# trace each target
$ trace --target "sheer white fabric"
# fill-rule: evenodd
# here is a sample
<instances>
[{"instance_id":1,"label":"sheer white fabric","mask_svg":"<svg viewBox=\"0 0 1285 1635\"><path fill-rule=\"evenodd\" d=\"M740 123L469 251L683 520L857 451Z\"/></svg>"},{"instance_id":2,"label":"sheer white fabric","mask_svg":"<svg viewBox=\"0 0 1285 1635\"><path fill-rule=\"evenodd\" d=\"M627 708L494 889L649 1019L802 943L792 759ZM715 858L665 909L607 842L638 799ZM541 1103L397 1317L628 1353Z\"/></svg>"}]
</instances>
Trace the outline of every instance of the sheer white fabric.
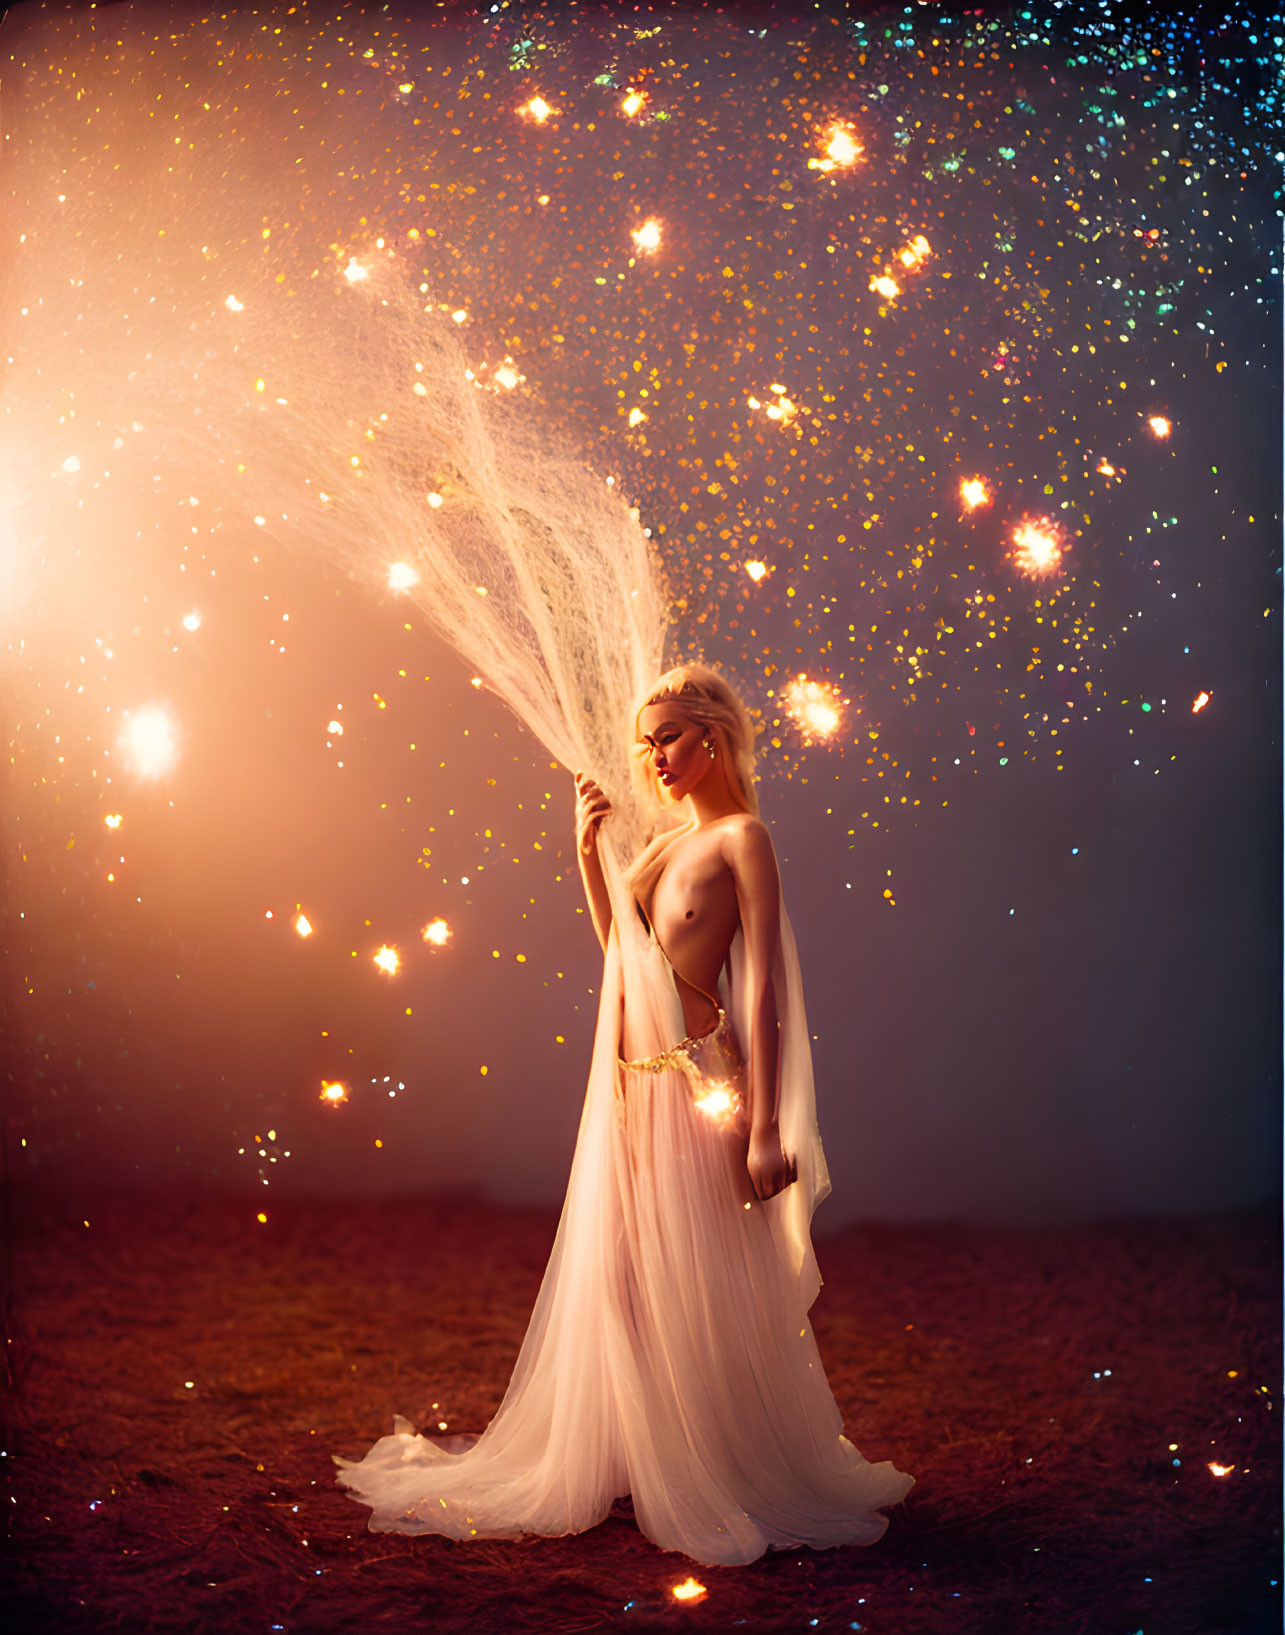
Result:
<instances>
[{"instance_id":1,"label":"sheer white fabric","mask_svg":"<svg viewBox=\"0 0 1285 1635\"><path fill-rule=\"evenodd\" d=\"M614 908L588 1086L563 1213L531 1321L501 1408L475 1445L455 1453L402 1420L358 1462L336 1458L339 1482L371 1508L370 1529L468 1538L577 1533L605 1519L615 1499L631 1494L638 1527L655 1543L707 1565L745 1563L774 1547L873 1544L888 1526L881 1509L904 1498L914 1480L887 1462L871 1463L846 1439L806 1315L820 1282L810 1240L810 1214L829 1184L816 1128L810 1050L793 938L784 912L775 983L782 1032L780 1117L784 1146L799 1157L798 1181L765 1205L755 1198L747 1175L744 1125L711 1117L696 1106L690 1079L676 1070L623 1074L617 1060L659 1056L687 1032L673 973L614 864L604 857ZM738 1039L745 1039L739 932L720 988ZM710 1073L736 1074L732 1061L709 1062Z\"/></svg>"}]
</instances>

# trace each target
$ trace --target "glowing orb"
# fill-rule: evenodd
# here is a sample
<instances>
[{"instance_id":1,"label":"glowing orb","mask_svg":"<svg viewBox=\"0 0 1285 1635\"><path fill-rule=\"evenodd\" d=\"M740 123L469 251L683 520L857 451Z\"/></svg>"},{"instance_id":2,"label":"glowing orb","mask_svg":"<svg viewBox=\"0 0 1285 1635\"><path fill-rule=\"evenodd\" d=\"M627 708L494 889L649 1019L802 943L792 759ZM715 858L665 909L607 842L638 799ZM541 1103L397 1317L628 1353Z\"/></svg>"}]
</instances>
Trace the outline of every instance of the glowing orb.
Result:
<instances>
[{"instance_id":1,"label":"glowing orb","mask_svg":"<svg viewBox=\"0 0 1285 1635\"><path fill-rule=\"evenodd\" d=\"M344 270L344 276L351 284L369 278L369 270L360 264L355 258L351 258L347 266Z\"/></svg>"},{"instance_id":2,"label":"glowing orb","mask_svg":"<svg viewBox=\"0 0 1285 1635\"><path fill-rule=\"evenodd\" d=\"M1211 695L1206 691L1202 690L1193 702L1192 713L1198 713L1206 707L1210 701Z\"/></svg>"},{"instance_id":3,"label":"glowing orb","mask_svg":"<svg viewBox=\"0 0 1285 1635\"><path fill-rule=\"evenodd\" d=\"M165 710L158 706L149 706L132 717L123 731L120 742L138 774L143 777L158 778L171 769L178 757L174 724Z\"/></svg>"},{"instance_id":4,"label":"glowing orb","mask_svg":"<svg viewBox=\"0 0 1285 1635\"><path fill-rule=\"evenodd\" d=\"M193 611L184 617L182 621L183 627L190 632L194 632L199 629L202 622L200 612Z\"/></svg>"},{"instance_id":5,"label":"glowing orb","mask_svg":"<svg viewBox=\"0 0 1285 1635\"><path fill-rule=\"evenodd\" d=\"M1148 425L1155 436L1162 440L1169 437L1172 429L1172 422L1166 417L1158 415L1148 418Z\"/></svg>"},{"instance_id":6,"label":"glowing orb","mask_svg":"<svg viewBox=\"0 0 1285 1635\"><path fill-rule=\"evenodd\" d=\"M443 496L437 492L430 492L427 496L427 501L430 507L435 509L441 507L443 503Z\"/></svg>"},{"instance_id":7,"label":"glowing orb","mask_svg":"<svg viewBox=\"0 0 1285 1635\"><path fill-rule=\"evenodd\" d=\"M456 309L451 314L452 320L458 324L461 324L467 320L468 314L466 310L462 309Z\"/></svg>"},{"instance_id":8,"label":"glowing orb","mask_svg":"<svg viewBox=\"0 0 1285 1635\"><path fill-rule=\"evenodd\" d=\"M231 311L238 312L244 310L244 305L234 295L230 294L226 297L225 304L226 308Z\"/></svg>"},{"instance_id":9,"label":"glowing orb","mask_svg":"<svg viewBox=\"0 0 1285 1635\"><path fill-rule=\"evenodd\" d=\"M676 1600L684 1602L696 1602L705 1598L708 1592L705 1586L689 1576L687 1579L671 1588L671 1595Z\"/></svg>"},{"instance_id":10,"label":"glowing orb","mask_svg":"<svg viewBox=\"0 0 1285 1635\"><path fill-rule=\"evenodd\" d=\"M636 426L647 419L645 412L636 406L630 410L628 418L628 423L631 428Z\"/></svg>"},{"instance_id":11,"label":"glowing orb","mask_svg":"<svg viewBox=\"0 0 1285 1635\"><path fill-rule=\"evenodd\" d=\"M336 719L332 719L327 726L327 731L335 736L342 736L344 731L342 723Z\"/></svg>"},{"instance_id":12,"label":"glowing orb","mask_svg":"<svg viewBox=\"0 0 1285 1635\"><path fill-rule=\"evenodd\" d=\"M869 288L873 291L890 300L900 294L900 288L894 280L888 274L871 279Z\"/></svg>"},{"instance_id":13,"label":"glowing orb","mask_svg":"<svg viewBox=\"0 0 1285 1635\"><path fill-rule=\"evenodd\" d=\"M695 1106L703 1115L713 1119L724 1119L738 1109L738 1099L733 1091L725 1084L714 1084L709 1087L703 1095L693 1101Z\"/></svg>"},{"instance_id":14,"label":"glowing orb","mask_svg":"<svg viewBox=\"0 0 1285 1635\"><path fill-rule=\"evenodd\" d=\"M397 591L409 589L418 582L419 576L415 569L409 564L403 563L397 563L390 566L388 572L388 585L390 589Z\"/></svg>"},{"instance_id":15,"label":"glowing orb","mask_svg":"<svg viewBox=\"0 0 1285 1635\"><path fill-rule=\"evenodd\" d=\"M961 480L960 489L960 495L968 509L972 510L981 505L990 503L991 497L985 483L979 478Z\"/></svg>"},{"instance_id":16,"label":"glowing orb","mask_svg":"<svg viewBox=\"0 0 1285 1635\"><path fill-rule=\"evenodd\" d=\"M1057 571L1061 563L1064 550L1056 524L1046 517L1034 521L1024 521L1014 532L1012 557L1018 569L1029 577L1036 578L1045 577Z\"/></svg>"},{"instance_id":17,"label":"glowing orb","mask_svg":"<svg viewBox=\"0 0 1285 1635\"><path fill-rule=\"evenodd\" d=\"M382 945L373 957L373 961L380 970L389 975L395 975L400 966L400 957L395 949L387 945Z\"/></svg>"},{"instance_id":18,"label":"glowing orb","mask_svg":"<svg viewBox=\"0 0 1285 1635\"><path fill-rule=\"evenodd\" d=\"M931 248L926 238L922 235L918 235L911 243L899 252L899 259L906 268L912 270L920 266L931 253Z\"/></svg>"},{"instance_id":19,"label":"glowing orb","mask_svg":"<svg viewBox=\"0 0 1285 1635\"><path fill-rule=\"evenodd\" d=\"M69 473L74 473L80 470L80 463L78 458L74 455L69 455L62 463L61 469L65 472Z\"/></svg>"},{"instance_id":20,"label":"glowing orb","mask_svg":"<svg viewBox=\"0 0 1285 1635\"><path fill-rule=\"evenodd\" d=\"M1109 479L1124 475L1123 468L1116 468L1105 456L1096 467L1097 472Z\"/></svg>"},{"instance_id":21,"label":"glowing orb","mask_svg":"<svg viewBox=\"0 0 1285 1635\"><path fill-rule=\"evenodd\" d=\"M507 389L514 389L522 377L507 363L496 369L493 378L497 384Z\"/></svg>"},{"instance_id":22,"label":"glowing orb","mask_svg":"<svg viewBox=\"0 0 1285 1635\"><path fill-rule=\"evenodd\" d=\"M644 93L632 88L621 101L621 110L627 117L631 117L639 111L644 106L647 99Z\"/></svg>"},{"instance_id":23,"label":"glowing orb","mask_svg":"<svg viewBox=\"0 0 1285 1635\"><path fill-rule=\"evenodd\" d=\"M120 827L122 820L122 815L119 813L105 815L105 823L108 828L114 830Z\"/></svg>"},{"instance_id":24,"label":"glowing orb","mask_svg":"<svg viewBox=\"0 0 1285 1635\"><path fill-rule=\"evenodd\" d=\"M552 115L559 111L550 105L541 96L536 96L521 110L527 113L539 123L543 124Z\"/></svg>"},{"instance_id":25,"label":"glowing orb","mask_svg":"<svg viewBox=\"0 0 1285 1635\"><path fill-rule=\"evenodd\" d=\"M337 1106L347 1101L349 1093L346 1085L339 1081L327 1081L323 1080L319 1099L328 1105Z\"/></svg>"},{"instance_id":26,"label":"glowing orb","mask_svg":"<svg viewBox=\"0 0 1285 1635\"><path fill-rule=\"evenodd\" d=\"M659 247L661 236L660 223L654 219L649 219L631 233L636 246L641 251L653 251Z\"/></svg>"},{"instance_id":27,"label":"glowing orb","mask_svg":"<svg viewBox=\"0 0 1285 1635\"><path fill-rule=\"evenodd\" d=\"M1213 1475L1219 1478L1231 1473L1235 1469L1234 1465L1224 1465L1210 1460L1207 1467Z\"/></svg>"},{"instance_id":28,"label":"glowing orb","mask_svg":"<svg viewBox=\"0 0 1285 1635\"><path fill-rule=\"evenodd\" d=\"M849 128L841 125L833 125L828 132L828 140L824 149L825 157L820 159L814 158L809 160L809 167L824 172L854 164L862 155L863 149L853 136Z\"/></svg>"},{"instance_id":29,"label":"glowing orb","mask_svg":"<svg viewBox=\"0 0 1285 1635\"><path fill-rule=\"evenodd\" d=\"M757 583L761 581L769 571L766 563L760 560L751 560L744 564L746 573Z\"/></svg>"},{"instance_id":30,"label":"glowing orb","mask_svg":"<svg viewBox=\"0 0 1285 1635\"><path fill-rule=\"evenodd\" d=\"M295 929L298 935L302 938L306 938L312 934L313 928L306 915L300 912L297 917L295 923Z\"/></svg>"},{"instance_id":31,"label":"glowing orb","mask_svg":"<svg viewBox=\"0 0 1285 1635\"><path fill-rule=\"evenodd\" d=\"M436 917L425 926L422 933L424 941L438 947L444 946L450 939L452 932L447 922L442 917Z\"/></svg>"},{"instance_id":32,"label":"glowing orb","mask_svg":"<svg viewBox=\"0 0 1285 1635\"><path fill-rule=\"evenodd\" d=\"M845 702L831 684L813 681L801 674L786 687L784 696L787 708L807 740L828 738L837 731L842 721L842 707Z\"/></svg>"}]
</instances>

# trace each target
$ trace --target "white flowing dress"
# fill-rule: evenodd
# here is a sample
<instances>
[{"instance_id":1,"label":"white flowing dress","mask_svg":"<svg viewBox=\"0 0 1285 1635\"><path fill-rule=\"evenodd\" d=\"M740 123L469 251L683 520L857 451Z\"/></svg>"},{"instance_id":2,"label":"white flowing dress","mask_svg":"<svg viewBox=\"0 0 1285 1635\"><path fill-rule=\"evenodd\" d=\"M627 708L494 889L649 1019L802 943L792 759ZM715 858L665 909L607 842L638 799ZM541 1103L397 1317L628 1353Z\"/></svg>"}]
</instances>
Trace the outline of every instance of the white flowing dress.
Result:
<instances>
[{"instance_id":1,"label":"white flowing dress","mask_svg":"<svg viewBox=\"0 0 1285 1635\"><path fill-rule=\"evenodd\" d=\"M888 1461L871 1463L846 1438L806 1314L820 1284L810 1239L810 1214L829 1186L816 1128L809 1042L794 942L783 908L774 982L781 1029L780 1122L785 1150L798 1156L798 1181L766 1204L756 1199L747 1173L744 1119L711 1115L697 1104L710 1081L736 1086L737 1053L712 1037L694 1052L699 1079L674 1067L626 1072L620 1063L664 1056L685 1033L683 1009L672 968L624 881L608 866L613 908L590 1077L562 1217L536 1305L505 1398L475 1444L453 1452L403 1419L358 1462L335 1457L339 1482L372 1510L369 1529L468 1538L565 1535L594 1527L628 1494L639 1529L656 1544L707 1565L749 1563L771 1548L875 1543L889 1524L881 1509L903 1499L915 1481ZM719 990L734 1037L745 1039L742 935L738 931Z\"/></svg>"}]
</instances>

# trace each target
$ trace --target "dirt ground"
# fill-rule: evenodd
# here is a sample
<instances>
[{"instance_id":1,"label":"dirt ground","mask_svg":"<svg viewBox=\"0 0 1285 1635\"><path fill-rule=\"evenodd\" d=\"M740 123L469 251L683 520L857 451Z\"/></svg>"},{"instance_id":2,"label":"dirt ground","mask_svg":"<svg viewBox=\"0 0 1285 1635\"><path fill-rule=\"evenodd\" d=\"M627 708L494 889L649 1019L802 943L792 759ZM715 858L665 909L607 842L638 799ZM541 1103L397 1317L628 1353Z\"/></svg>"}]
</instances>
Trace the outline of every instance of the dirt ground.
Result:
<instances>
[{"instance_id":1,"label":"dirt ground","mask_svg":"<svg viewBox=\"0 0 1285 1635\"><path fill-rule=\"evenodd\" d=\"M881 1541L870 1548L776 1553L749 1567L707 1570L650 1545L625 1518L572 1538L466 1544L366 1532L366 1511L334 1486L330 1453L359 1456L400 1411L419 1424L479 1430L499 1405L557 1224L551 1213L508 1212L467 1201L270 1201L266 1226L246 1198L137 1196L70 1203L10 1199L5 1456L9 1545L2 1586L6 1629L20 1631L396 1631L465 1632L629 1630L865 1631L869 1635L1269 1635L1281 1626L1280 1239L1278 1211L1021 1231L941 1225L857 1225L818 1243L826 1283L812 1317L849 1435L870 1459L890 1458L918 1480ZM669 1591L693 1572L708 1594L680 1605Z\"/></svg>"}]
</instances>

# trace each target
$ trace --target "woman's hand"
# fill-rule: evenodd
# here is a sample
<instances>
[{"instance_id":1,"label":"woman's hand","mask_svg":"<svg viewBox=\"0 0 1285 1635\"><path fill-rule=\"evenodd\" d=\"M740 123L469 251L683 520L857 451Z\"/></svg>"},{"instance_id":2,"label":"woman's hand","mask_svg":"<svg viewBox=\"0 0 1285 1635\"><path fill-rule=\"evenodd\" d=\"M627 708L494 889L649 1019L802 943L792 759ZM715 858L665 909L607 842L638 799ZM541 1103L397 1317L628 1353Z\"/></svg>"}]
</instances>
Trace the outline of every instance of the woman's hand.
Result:
<instances>
[{"instance_id":1,"label":"woman's hand","mask_svg":"<svg viewBox=\"0 0 1285 1635\"><path fill-rule=\"evenodd\" d=\"M575 823L576 843L582 855L588 856L592 850L599 825L613 810L611 803L598 785L586 773L574 773L576 789Z\"/></svg>"},{"instance_id":2,"label":"woman's hand","mask_svg":"<svg viewBox=\"0 0 1285 1635\"><path fill-rule=\"evenodd\" d=\"M778 1127L773 1126L768 1129L751 1133L747 1161L747 1168L757 1196L763 1202L778 1194L797 1180L797 1160L784 1156Z\"/></svg>"}]
</instances>

